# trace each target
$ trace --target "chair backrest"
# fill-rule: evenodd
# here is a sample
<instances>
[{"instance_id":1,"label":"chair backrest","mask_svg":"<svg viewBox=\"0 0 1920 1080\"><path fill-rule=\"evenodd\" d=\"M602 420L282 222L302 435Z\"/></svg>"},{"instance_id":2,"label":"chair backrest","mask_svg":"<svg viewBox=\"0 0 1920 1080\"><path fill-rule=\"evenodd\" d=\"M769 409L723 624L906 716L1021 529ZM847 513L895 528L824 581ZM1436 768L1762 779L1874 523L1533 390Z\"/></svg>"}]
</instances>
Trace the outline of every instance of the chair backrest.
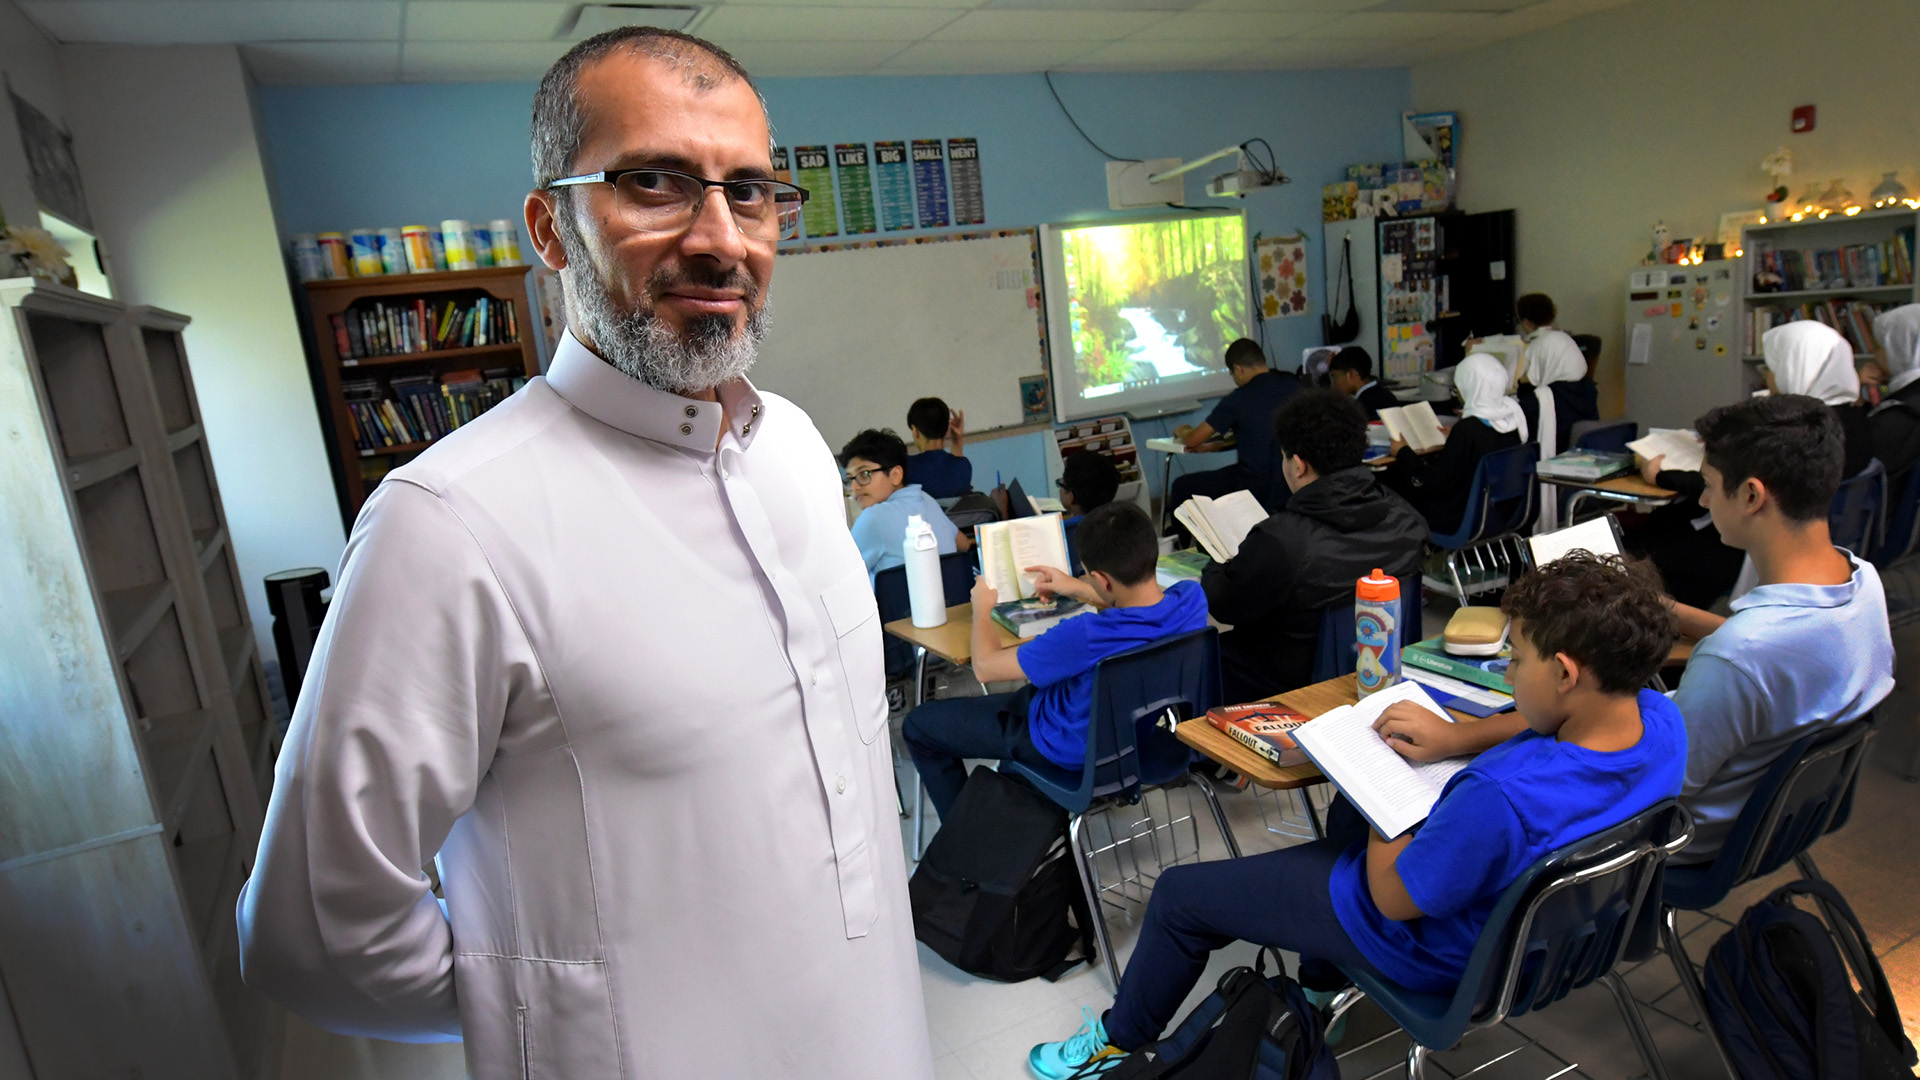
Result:
<instances>
[{"instance_id":1,"label":"chair backrest","mask_svg":"<svg viewBox=\"0 0 1920 1080\"><path fill-rule=\"evenodd\" d=\"M1476 466L1468 501L1458 529L1450 536L1434 535L1432 539L1437 546L1456 549L1478 541L1518 531L1531 519L1535 507L1536 471L1539 448L1534 442L1494 451L1484 456Z\"/></svg>"},{"instance_id":2,"label":"chair backrest","mask_svg":"<svg viewBox=\"0 0 1920 1080\"><path fill-rule=\"evenodd\" d=\"M1316 683L1354 672L1357 667L1357 640L1354 602L1350 600L1333 604L1323 609L1311 678ZM1420 640L1423 636L1421 583L1417 574L1410 578L1400 576L1402 645Z\"/></svg>"},{"instance_id":3,"label":"chair backrest","mask_svg":"<svg viewBox=\"0 0 1920 1080\"><path fill-rule=\"evenodd\" d=\"M1886 497L1887 482L1884 468L1877 457L1858 473L1843 480L1835 494L1830 510L1829 519L1832 543L1855 553L1870 553L1878 546Z\"/></svg>"},{"instance_id":4,"label":"chair backrest","mask_svg":"<svg viewBox=\"0 0 1920 1080\"><path fill-rule=\"evenodd\" d=\"M1668 799L1620 824L1551 853L1538 860L1504 891L1486 922L1463 976L1462 990L1472 989L1471 997L1455 996L1456 1009L1470 1002L1469 1023L1479 1027L1545 1007L1615 968L1636 932L1646 933L1659 916L1658 882L1665 859L1692 837L1691 821L1676 799Z\"/></svg>"},{"instance_id":5,"label":"chair backrest","mask_svg":"<svg viewBox=\"0 0 1920 1080\"><path fill-rule=\"evenodd\" d=\"M1872 561L1882 569L1914 550L1920 539L1920 483L1913 482L1917 471L1910 469L1903 477L1888 477L1890 485L1899 485L1900 496L1887 518L1884 541Z\"/></svg>"},{"instance_id":6,"label":"chair backrest","mask_svg":"<svg viewBox=\"0 0 1920 1080\"><path fill-rule=\"evenodd\" d=\"M911 617L911 605L904 566L880 571L874 576L874 591L880 619L883 623ZM940 556L945 604L949 607L968 602L973 582L975 559L971 553L954 552ZM912 662L912 645L889 634L883 640L883 664L888 676L898 676L906 673Z\"/></svg>"},{"instance_id":7,"label":"chair backrest","mask_svg":"<svg viewBox=\"0 0 1920 1080\"><path fill-rule=\"evenodd\" d=\"M1608 421L1583 421L1574 422L1570 434L1575 448L1604 452L1622 453L1627 451L1627 444L1638 437L1639 424L1632 420Z\"/></svg>"},{"instance_id":8,"label":"chair backrest","mask_svg":"<svg viewBox=\"0 0 1920 1080\"><path fill-rule=\"evenodd\" d=\"M1158 719L1170 709L1179 720L1192 719L1223 703L1217 629L1207 627L1106 657L1095 665L1092 677L1087 755L1076 810L1099 798L1137 799L1141 787L1167 783L1184 772L1191 760L1191 751L1170 732L1157 726Z\"/></svg>"}]
</instances>

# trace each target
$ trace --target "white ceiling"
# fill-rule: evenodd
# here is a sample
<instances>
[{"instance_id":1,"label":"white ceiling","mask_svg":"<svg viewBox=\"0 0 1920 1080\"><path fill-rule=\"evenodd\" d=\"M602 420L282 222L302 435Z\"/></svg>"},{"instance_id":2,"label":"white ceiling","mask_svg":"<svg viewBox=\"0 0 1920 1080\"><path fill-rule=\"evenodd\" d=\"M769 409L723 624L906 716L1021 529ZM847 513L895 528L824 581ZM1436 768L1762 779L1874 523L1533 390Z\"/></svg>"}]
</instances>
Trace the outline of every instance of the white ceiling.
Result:
<instances>
[{"instance_id":1,"label":"white ceiling","mask_svg":"<svg viewBox=\"0 0 1920 1080\"><path fill-rule=\"evenodd\" d=\"M687 29L732 51L756 76L1192 70L1401 66L1460 52L1632 0L662 0L700 7ZM581 4L546 0L19 0L23 12L61 43L176 44L237 43L257 79L268 84L500 81L534 81L569 47Z\"/></svg>"}]
</instances>

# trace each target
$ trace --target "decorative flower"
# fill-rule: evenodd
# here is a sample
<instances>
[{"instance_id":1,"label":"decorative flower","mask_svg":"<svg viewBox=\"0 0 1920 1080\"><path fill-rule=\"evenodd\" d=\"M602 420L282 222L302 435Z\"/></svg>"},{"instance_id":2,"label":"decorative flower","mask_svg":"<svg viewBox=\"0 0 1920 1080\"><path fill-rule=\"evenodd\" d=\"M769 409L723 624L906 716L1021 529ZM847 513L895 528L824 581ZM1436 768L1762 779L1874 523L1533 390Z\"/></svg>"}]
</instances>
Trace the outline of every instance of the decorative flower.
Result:
<instances>
[{"instance_id":1,"label":"decorative flower","mask_svg":"<svg viewBox=\"0 0 1920 1080\"><path fill-rule=\"evenodd\" d=\"M1294 273L1294 266L1291 258L1280 261L1278 272L1281 277L1291 277Z\"/></svg>"},{"instance_id":2,"label":"decorative flower","mask_svg":"<svg viewBox=\"0 0 1920 1080\"><path fill-rule=\"evenodd\" d=\"M1295 311L1300 311L1305 310L1308 302L1308 298L1304 292L1296 290L1289 300Z\"/></svg>"},{"instance_id":3,"label":"decorative flower","mask_svg":"<svg viewBox=\"0 0 1920 1080\"><path fill-rule=\"evenodd\" d=\"M0 253L18 260L31 275L55 282L65 282L71 280L72 272L67 260L69 254L47 230L22 227L9 227L0 232Z\"/></svg>"},{"instance_id":4,"label":"decorative flower","mask_svg":"<svg viewBox=\"0 0 1920 1080\"><path fill-rule=\"evenodd\" d=\"M1264 298L1263 303L1263 310L1266 316L1270 318L1280 315L1280 305L1276 298L1270 295Z\"/></svg>"}]
</instances>

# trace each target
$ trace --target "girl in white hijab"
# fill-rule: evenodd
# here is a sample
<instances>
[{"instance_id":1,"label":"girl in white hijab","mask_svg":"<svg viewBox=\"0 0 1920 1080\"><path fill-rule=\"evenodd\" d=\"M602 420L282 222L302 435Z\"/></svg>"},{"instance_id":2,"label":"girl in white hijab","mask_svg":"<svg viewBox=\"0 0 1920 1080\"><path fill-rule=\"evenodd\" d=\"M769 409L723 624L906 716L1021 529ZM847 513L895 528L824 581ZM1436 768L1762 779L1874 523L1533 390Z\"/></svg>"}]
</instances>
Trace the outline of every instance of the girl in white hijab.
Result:
<instances>
[{"instance_id":1,"label":"girl in white hijab","mask_svg":"<svg viewBox=\"0 0 1920 1080\"><path fill-rule=\"evenodd\" d=\"M1497 357L1487 353L1474 353L1465 357L1455 369L1454 384L1463 404L1461 416L1478 418L1498 433L1518 431L1521 443L1527 441L1528 433L1524 414L1515 398L1505 393L1507 375L1505 367Z\"/></svg>"},{"instance_id":2,"label":"girl in white hijab","mask_svg":"<svg viewBox=\"0 0 1920 1080\"><path fill-rule=\"evenodd\" d=\"M1521 391L1518 399L1530 418L1542 461L1570 449L1571 426L1577 421L1598 419L1597 391L1588 379L1588 362L1571 336L1552 325L1558 310L1548 296L1536 293L1520 297L1515 304L1526 344L1521 378L1533 389ZM1540 487L1540 511L1535 531L1548 532L1557 529L1559 500L1550 484Z\"/></svg>"},{"instance_id":3,"label":"girl in white hijab","mask_svg":"<svg viewBox=\"0 0 1920 1080\"><path fill-rule=\"evenodd\" d=\"M1908 304L1883 312L1874 319L1873 328L1881 346L1879 365L1886 374L1885 393L1898 394L1910 385L1920 381L1920 304Z\"/></svg>"},{"instance_id":4,"label":"girl in white hijab","mask_svg":"<svg viewBox=\"0 0 1920 1080\"><path fill-rule=\"evenodd\" d=\"M1762 349L1766 367L1768 388L1777 394L1798 394L1814 397L1831 406L1855 405L1860 395L1860 382L1853 363L1853 351L1846 339L1832 328L1814 320L1800 320L1769 329L1762 336Z\"/></svg>"},{"instance_id":5,"label":"girl in white hijab","mask_svg":"<svg viewBox=\"0 0 1920 1080\"><path fill-rule=\"evenodd\" d=\"M1892 505L1899 506L1911 469L1920 459L1920 304L1908 304L1879 314L1873 325L1880 349L1877 359L1886 379L1880 403L1872 409L1869 419L1875 453L1889 473Z\"/></svg>"},{"instance_id":6,"label":"girl in white hijab","mask_svg":"<svg viewBox=\"0 0 1920 1080\"><path fill-rule=\"evenodd\" d=\"M1454 385L1463 403L1461 419L1450 429L1443 447L1424 456L1397 442L1394 458L1381 479L1404 496L1424 515L1434 533L1450 533L1458 528L1470 497L1475 470L1481 459L1491 452L1524 444L1528 435L1526 419L1517 401L1505 393L1508 374L1503 362L1488 353L1469 354L1454 370Z\"/></svg>"}]
</instances>

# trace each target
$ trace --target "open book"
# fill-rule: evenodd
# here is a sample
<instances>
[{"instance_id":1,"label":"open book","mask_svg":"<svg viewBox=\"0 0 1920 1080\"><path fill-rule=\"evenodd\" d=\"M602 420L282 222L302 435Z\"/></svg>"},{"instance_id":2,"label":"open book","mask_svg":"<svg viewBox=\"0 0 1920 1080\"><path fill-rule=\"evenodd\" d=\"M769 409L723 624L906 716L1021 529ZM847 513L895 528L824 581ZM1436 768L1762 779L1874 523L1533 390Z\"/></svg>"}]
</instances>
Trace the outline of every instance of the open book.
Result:
<instances>
[{"instance_id":1,"label":"open book","mask_svg":"<svg viewBox=\"0 0 1920 1080\"><path fill-rule=\"evenodd\" d=\"M1426 452L1438 448L1444 444L1446 436L1429 402L1421 401L1409 405L1379 409L1379 417L1393 438L1401 439L1417 452Z\"/></svg>"},{"instance_id":2,"label":"open book","mask_svg":"<svg viewBox=\"0 0 1920 1080\"><path fill-rule=\"evenodd\" d=\"M981 573L998 592L1001 602L1031 598L1035 595L1034 576L1025 572L1027 567L1045 566L1067 571L1071 570L1061 515L1056 512L979 525L975 533L980 555Z\"/></svg>"},{"instance_id":3,"label":"open book","mask_svg":"<svg viewBox=\"0 0 1920 1080\"><path fill-rule=\"evenodd\" d=\"M1251 530L1270 515L1250 491L1240 490L1216 499L1194 495L1175 510L1174 515L1194 536L1214 562L1225 562L1237 555L1240 545Z\"/></svg>"},{"instance_id":4,"label":"open book","mask_svg":"<svg viewBox=\"0 0 1920 1080\"><path fill-rule=\"evenodd\" d=\"M1664 456L1661 469L1677 471L1699 471L1704 461L1704 446L1692 430L1652 428L1647 436L1628 443L1626 447L1644 461L1649 461L1657 456Z\"/></svg>"},{"instance_id":5,"label":"open book","mask_svg":"<svg viewBox=\"0 0 1920 1080\"><path fill-rule=\"evenodd\" d=\"M1412 701L1449 721L1453 721L1416 682L1403 681L1354 705L1338 707L1293 730L1294 741L1386 839L1394 839L1425 820L1452 776L1472 763L1469 757L1417 764L1399 755L1372 727L1387 707L1398 701Z\"/></svg>"},{"instance_id":6,"label":"open book","mask_svg":"<svg viewBox=\"0 0 1920 1080\"><path fill-rule=\"evenodd\" d=\"M1584 550L1600 556L1621 554L1611 514L1603 514L1585 522L1552 532L1531 537L1528 541L1535 567L1542 567L1576 550Z\"/></svg>"}]
</instances>

